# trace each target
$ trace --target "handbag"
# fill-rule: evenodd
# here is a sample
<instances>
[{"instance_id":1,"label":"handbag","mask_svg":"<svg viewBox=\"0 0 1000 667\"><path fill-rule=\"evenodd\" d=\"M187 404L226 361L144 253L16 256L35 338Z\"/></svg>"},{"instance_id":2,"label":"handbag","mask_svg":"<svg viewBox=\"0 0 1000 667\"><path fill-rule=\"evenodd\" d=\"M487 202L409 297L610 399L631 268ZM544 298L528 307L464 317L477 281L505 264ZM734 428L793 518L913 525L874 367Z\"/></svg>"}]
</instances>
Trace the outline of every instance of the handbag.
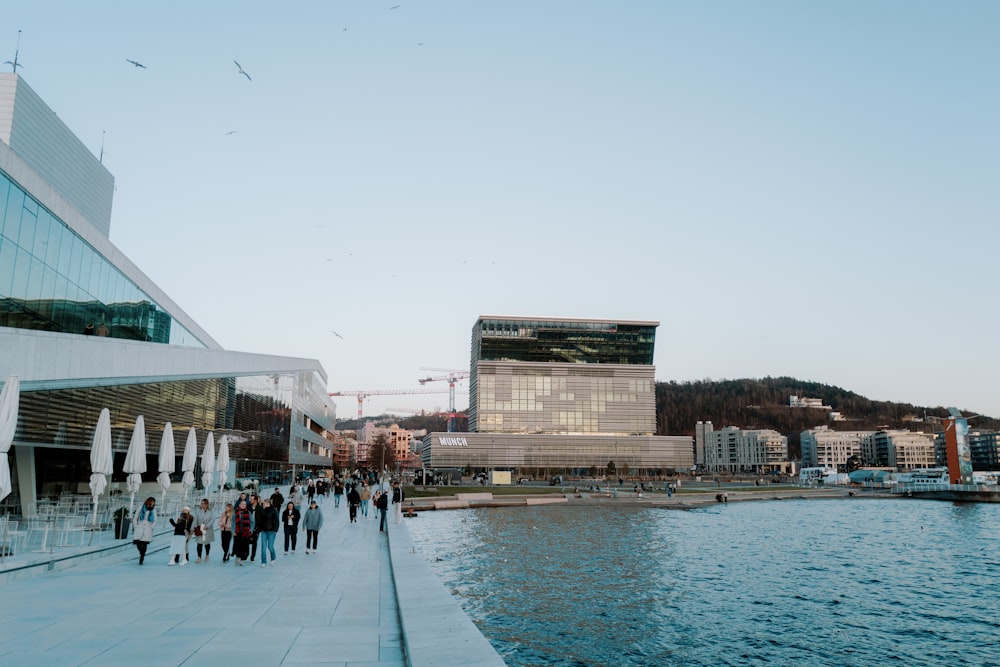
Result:
<instances>
[{"instance_id":1,"label":"handbag","mask_svg":"<svg viewBox=\"0 0 1000 667\"><path fill-rule=\"evenodd\" d=\"M193 535L197 537L201 537L203 534L200 524L194 527Z\"/></svg>"}]
</instances>

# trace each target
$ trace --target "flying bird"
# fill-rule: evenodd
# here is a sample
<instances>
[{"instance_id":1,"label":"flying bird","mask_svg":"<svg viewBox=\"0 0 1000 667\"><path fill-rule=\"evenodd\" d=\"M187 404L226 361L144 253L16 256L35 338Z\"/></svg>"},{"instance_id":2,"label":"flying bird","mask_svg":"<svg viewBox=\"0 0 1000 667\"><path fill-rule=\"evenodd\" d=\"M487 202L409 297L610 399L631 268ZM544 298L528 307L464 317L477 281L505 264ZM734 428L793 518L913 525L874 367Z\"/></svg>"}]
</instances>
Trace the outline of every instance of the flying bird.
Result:
<instances>
[{"instance_id":1,"label":"flying bird","mask_svg":"<svg viewBox=\"0 0 1000 667\"><path fill-rule=\"evenodd\" d=\"M225 133L225 137L226 136L232 135L238 133L238 131L234 131L236 130L232 131L229 131Z\"/></svg>"},{"instance_id":2,"label":"flying bird","mask_svg":"<svg viewBox=\"0 0 1000 667\"><path fill-rule=\"evenodd\" d=\"M143 64L137 61L129 59L126 59L126 62L132 64L137 68L141 68L146 69L147 67Z\"/></svg>"},{"instance_id":3,"label":"flying bird","mask_svg":"<svg viewBox=\"0 0 1000 667\"><path fill-rule=\"evenodd\" d=\"M390 10L394 10L400 8L400 5L397 5L390 7Z\"/></svg>"},{"instance_id":4,"label":"flying bird","mask_svg":"<svg viewBox=\"0 0 1000 667\"><path fill-rule=\"evenodd\" d=\"M238 61L232 61L234 62L238 69L238 74L243 74L249 81L253 81L250 75L244 70Z\"/></svg>"},{"instance_id":5,"label":"flying bird","mask_svg":"<svg viewBox=\"0 0 1000 667\"><path fill-rule=\"evenodd\" d=\"M342 336L337 332L335 330L331 330L331 334L332 333L339 338L343 340L343 336Z\"/></svg>"}]
</instances>

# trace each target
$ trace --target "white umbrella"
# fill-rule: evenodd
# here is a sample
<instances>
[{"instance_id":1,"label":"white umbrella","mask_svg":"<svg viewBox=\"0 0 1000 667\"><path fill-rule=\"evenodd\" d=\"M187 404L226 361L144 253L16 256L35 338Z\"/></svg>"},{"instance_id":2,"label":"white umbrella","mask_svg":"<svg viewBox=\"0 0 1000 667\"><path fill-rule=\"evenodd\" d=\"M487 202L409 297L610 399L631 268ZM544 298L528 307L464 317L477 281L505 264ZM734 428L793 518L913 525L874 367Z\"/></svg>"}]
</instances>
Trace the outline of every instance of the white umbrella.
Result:
<instances>
[{"instance_id":1,"label":"white umbrella","mask_svg":"<svg viewBox=\"0 0 1000 667\"><path fill-rule=\"evenodd\" d=\"M122 472L128 473L127 485L130 495L130 514L134 507L134 498L142 483L142 473L146 472L147 465L146 460L146 440L144 424L144 417L141 415L137 417L135 425L127 452Z\"/></svg>"},{"instance_id":2,"label":"white umbrella","mask_svg":"<svg viewBox=\"0 0 1000 667\"><path fill-rule=\"evenodd\" d=\"M12 485L8 460L8 453L13 441L17 425L19 398L19 379L16 375L8 377L0 394L0 501L12 492Z\"/></svg>"},{"instance_id":3,"label":"white umbrella","mask_svg":"<svg viewBox=\"0 0 1000 667\"><path fill-rule=\"evenodd\" d=\"M89 484L92 492L94 507L93 523L97 524L97 512L98 500L107 486L106 476L113 473L112 462L110 412L105 407L100 414L93 438L90 459L92 472Z\"/></svg>"},{"instance_id":4,"label":"white umbrella","mask_svg":"<svg viewBox=\"0 0 1000 667\"><path fill-rule=\"evenodd\" d=\"M182 480L182 485L185 496L195 484L194 471L197 458L196 432L194 427L191 427L186 442L182 459L182 469L183 473Z\"/></svg>"},{"instance_id":5,"label":"white umbrella","mask_svg":"<svg viewBox=\"0 0 1000 667\"><path fill-rule=\"evenodd\" d=\"M223 435L220 440L215 469L218 475L218 483L220 492L224 488L227 481L228 471L230 463L229 454L228 439L226 435Z\"/></svg>"},{"instance_id":6,"label":"white umbrella","mask_svg":"<svg viewBox=\"0 0 1000 667\"><path fill-rule=\"evenodd\" d=\"M214 434L209 431L205 444L202 456L202 481L207 496L213 483L215 462Z\"/></svg>"},{"instance_id":7,"label":"white umbrella","mask_svg":"<svg viewBox=\"0 0 1000 667\"><path fill-rule=\"evenodd\" d=\"M171 484L170 476L174 473L176 468L175 449L172 426L168 421L165 425L162 436L158 461L158 469L159 473L157 480L162 490L161 505L165 500L165 495Z\"/></svg>"}]
</instances>

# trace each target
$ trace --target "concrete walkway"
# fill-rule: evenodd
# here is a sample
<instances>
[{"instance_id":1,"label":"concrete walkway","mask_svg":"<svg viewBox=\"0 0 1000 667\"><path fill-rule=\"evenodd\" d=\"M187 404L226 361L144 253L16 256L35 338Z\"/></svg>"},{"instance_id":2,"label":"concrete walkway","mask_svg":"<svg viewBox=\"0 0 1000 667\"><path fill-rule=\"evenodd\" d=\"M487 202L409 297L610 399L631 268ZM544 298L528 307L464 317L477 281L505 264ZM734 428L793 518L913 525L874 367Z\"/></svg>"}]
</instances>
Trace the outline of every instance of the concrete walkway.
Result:
<instances>
[{"instance_id":1,"label":"concrete walkway","mask_svg":"<svg viewBox=\"0 0 1000 667\"><path fill-rule=\"evenodd\" d=\"M0 583L0 664L21 667L48 665L71 666L161 665L210 666L330 665L352 667L473 664L504 664L469 620L457 632L453 624L434 623L422 609L421 596L405 595L404 609L399 606L387 533L379 533L377 519L360 516L357 523L348 522L346 503L335 509L332 496L323 505L325 524L319 535L319 554L306 555L303 532L294 555L284 556L279 532L277 562L261 568L260 558L239 568L231 561L223 565L218 540L207 563L196 564L193 544L189 565L167 567L167 534L156 537L142 567L131 544L99 559L83 560L73 567ZM406 654L400 614L413 626L419 618L424 633L418 637L422 647L457 641L467 649L462 657L424 651L424 657L416 661ZM427 568L411 561L405 568L409 591L420 576L424 596L437 589L436 602L451 600L452 619L458 606ZM393 525L390 512L389 526L401 544L410 545L406 524ZM411 546L408 558L415 561Z\"/></svg>"}]
</instances>

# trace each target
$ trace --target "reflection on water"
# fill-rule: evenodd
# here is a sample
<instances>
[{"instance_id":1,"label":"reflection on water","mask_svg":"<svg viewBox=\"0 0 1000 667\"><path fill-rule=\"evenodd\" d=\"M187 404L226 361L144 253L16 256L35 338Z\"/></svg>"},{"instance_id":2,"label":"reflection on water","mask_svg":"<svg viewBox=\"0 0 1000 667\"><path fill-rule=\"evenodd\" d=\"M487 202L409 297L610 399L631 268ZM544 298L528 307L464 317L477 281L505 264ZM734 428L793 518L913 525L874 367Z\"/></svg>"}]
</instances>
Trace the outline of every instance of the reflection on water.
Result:
<instances>
[{"instance_id":1,"label":"reflection on water","mask_svg":"<svg viewBox=\"0 0 1000 667\"><path fill-rule=\"evenodd\" d=\"M423 513L408 524L418 548L509 665L881 665L979 665L1000 663L998 586L1000 582L1000 505L956 505L923 501L849 499L738 503L686 512L639 508L551 506Z\"/></svg>"}]
</instances>

